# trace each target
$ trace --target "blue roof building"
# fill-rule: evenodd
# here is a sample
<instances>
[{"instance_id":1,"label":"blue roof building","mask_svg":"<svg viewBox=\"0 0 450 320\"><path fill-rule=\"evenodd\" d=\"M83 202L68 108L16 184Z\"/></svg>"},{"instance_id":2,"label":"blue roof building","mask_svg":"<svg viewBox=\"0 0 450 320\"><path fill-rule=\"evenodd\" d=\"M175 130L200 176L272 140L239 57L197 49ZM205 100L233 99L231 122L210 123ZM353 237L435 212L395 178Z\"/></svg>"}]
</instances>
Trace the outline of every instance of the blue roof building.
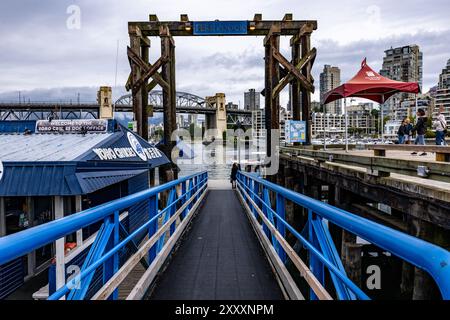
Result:
<instances>
[{"instance_id":1,"label":"blue roof building","mask_svg":"<svg viewBox=\"0 0 450 320\"><path fill-rule=\"evenodd\" d=\"M0 121L0 237L20 231L97 205L148 188L150 170L171 162L158 148L113 120L97 120L72 120ZM29 255L0 268L0 299L22 284L24 280L49 267L55 254L55 245L51 244ZM122 223L130 233L148 215L145 206L129 208L127 216ZM95 232L95 227L93 230L83 229L71 238L66 238L66 243L72 242L81 248L85 239Z\"/></svg>"}]
</instances>

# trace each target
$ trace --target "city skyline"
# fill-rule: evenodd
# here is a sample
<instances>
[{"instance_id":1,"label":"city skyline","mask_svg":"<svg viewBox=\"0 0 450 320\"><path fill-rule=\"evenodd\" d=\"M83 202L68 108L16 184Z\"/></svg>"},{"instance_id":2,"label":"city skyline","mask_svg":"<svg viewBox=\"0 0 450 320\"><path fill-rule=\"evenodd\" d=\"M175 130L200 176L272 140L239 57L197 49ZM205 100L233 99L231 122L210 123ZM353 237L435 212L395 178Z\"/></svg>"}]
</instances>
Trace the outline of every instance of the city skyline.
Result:
<instances>
[{"instance_id":1,"label":"city skyline","mask_svg":"<svg viewBox=\"0 0 450 320\"><path fill-rule=\"evenodd\" d=\"M48 97L63 98L67 95L75 101L77 92L81 93L81 98L94 97L98 86L117 84L117 88L113 88L113 95L117 97L126 92L123 87L130 70L125 49L128 43L126 22L130 20L146 20L149 13L157 13L161 20L179 19L179 14L187 13L192 20L216 19L251 19L256 11L261 12L264 19L278 19L286 12L292 12L295 19L318 19L318 29L312 43L319 51L313 70L316 89L313 99L319 101L319 75L324 64L337 65L342 71L342 82L347 81L358 69L361 60L366 57L375 70L381 70L384 50L392 46L419 45L424 53L424 91L437 84L440 71L450 56L450 30L447 26L446 14L449 4L445 1L434 1L432 6L423 6L420 1L411 1L407 9L400 4L384 1L363 1L356 7L349 1L341 1L339 6L346 9L339 18L334 14L338 4L327 1L323 10L324 2L304 4L301 11L293 1L273 1L263 4L253 0L242 5L239 16L234 13L237 2L217 3L217 13L209 11L202 1L192 1L182 4L171 1L154 1L150 4L144 1L137 1L132 8L117 1L91 3L87 1L64 1L40 3L25 0L14 3L6 0L0 4L0 32L3 41L0 45L0 66L4 72L0 84L0 99L11 98L17 99L18 90L31 98ZM177 38L177 89L203 96L225 91L228 101L240 101L243 92L249 88L262 90L264 83L264 50L261 37L247 38L245 42L238 38L211 37L192 39ZM72 5L78 6L81 15L80 29L70 30L66 24L72 12L67 9ZM154 44L150 51L151 60L156 58L159 48L157 39L153 39ZM282 94L280 105L285 106L288 100L288 94L286 89ZM115 75L117 42L119 46L117 81ZM27 46L22 46L23 38L27 38ZM29 37L30 30L39 37Z\"/></svg>"}]
</instances>

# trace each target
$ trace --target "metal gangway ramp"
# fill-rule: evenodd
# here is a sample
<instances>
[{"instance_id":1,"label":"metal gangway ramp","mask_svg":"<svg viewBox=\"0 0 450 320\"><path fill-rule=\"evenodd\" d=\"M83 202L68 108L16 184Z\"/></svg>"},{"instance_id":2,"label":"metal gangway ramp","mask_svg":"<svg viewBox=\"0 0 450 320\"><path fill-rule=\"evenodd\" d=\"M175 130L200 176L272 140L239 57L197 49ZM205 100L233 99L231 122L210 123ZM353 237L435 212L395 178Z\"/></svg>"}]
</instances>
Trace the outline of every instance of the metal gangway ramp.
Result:
<instances>
[{"instance_id":1,"label":"metal gangway ramp","mask_svg":"<svg viewBox=\"0 0 450 320\"><path fill-rule=\"evenodd\" d=\"M101 205L0 239L0 266L54 241L57 249L54 277L54 288L47 293L49 300L185 299L237 299L260 300L275 299L366 300L370 297L348 277L328 229L330 222L383 249L425 271L434 279L444 299L450 299L450 254L447 250L272 183L254 174L238 172L237 190L220 190L208 187L208 172L200 172ZM90 225L99 226L97 231L67 258L64 254L64 237ZM288 201L305 209L309 217L303 230L297 230L288 223L285 212ZM125 222L129 217L130 208L137 205L143 207L146 216L137 227L130 229ZM287 238L296 240L299 246L291 246Z\"/></svg>"},{"instance_id":2,"label":"metal gangway ramp","mask_svg":"<svg viewBox=\"0 0 450 320\"><path fill-rule=\"evenodd\" d=\"M189 231L161 277L157 281L155 290L149 297L150 299L211 300L237 300L241 299L250 300L283 299L283 295L263 250L256 237L234 190L212 190L208 192L207 200L194 220Z\"/></svg>"}]
</instances>

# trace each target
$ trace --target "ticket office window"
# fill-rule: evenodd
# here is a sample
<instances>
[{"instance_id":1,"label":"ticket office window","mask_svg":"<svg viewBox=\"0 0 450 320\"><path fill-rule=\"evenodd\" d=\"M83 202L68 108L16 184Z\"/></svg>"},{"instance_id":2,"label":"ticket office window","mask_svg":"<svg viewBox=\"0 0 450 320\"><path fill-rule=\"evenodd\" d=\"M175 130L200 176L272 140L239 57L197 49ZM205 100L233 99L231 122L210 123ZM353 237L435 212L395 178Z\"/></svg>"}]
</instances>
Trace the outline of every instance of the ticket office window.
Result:
<instances>
[{"instance_id":1,"label":"ticket office window","mask_svg":"<svg viewBox=\"0 0 450 320\"><path fill-rule=\"evenodd\" d=\"M30 211L28 206L26 197L4 197L5 228L6 236L11 235L24 230L30 226ZM28 256L24 255L22 258L22 262L23 274L24 276L28 274Z\"/></svg>"},{"instance_id":2,"label":"ticket office window","mask_svg":"<svg viewBox=\"0 0 450 320\"><path fill-rule=\"evenodd\" d=\"M53 206L52 197L35 197L33 200L33 226L36 226L44 224L54 220L54 211ZM49 261L53 257L54 253L54 247L53 242L42 247L37 249L35 253L35 265L38 267Z\"/></svg>"},{"instance_id":3,"label":"ticket office window","mask_svg":"<svg viewBox=\"0 0 450 320\"><path fill-rule=\"evenodd\" d=\"M6 235L10 235L19 232L28 228L30 224L29 219L29 209L27 205L26 197L6 197L4 201L5 201L5 215Z\"/></svg>"}]
</instances>

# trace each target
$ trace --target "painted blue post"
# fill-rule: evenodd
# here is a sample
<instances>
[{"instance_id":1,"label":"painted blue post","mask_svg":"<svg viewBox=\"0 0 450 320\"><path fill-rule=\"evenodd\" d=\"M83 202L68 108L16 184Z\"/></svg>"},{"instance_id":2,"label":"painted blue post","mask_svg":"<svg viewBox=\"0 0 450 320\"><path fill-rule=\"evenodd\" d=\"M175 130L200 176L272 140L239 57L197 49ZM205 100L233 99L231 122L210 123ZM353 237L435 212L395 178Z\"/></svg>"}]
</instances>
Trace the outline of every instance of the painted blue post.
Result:
<instances>
[{"instance_id":1,"label":"painted blue post","mask_svg":"<svg viewBox=\"0 0 450 320\"><path fill-rule=\"evenodd\" d=\"M285 213L285 199L281 194L277 193L276 198L276 211L278 215L281 219L286 220ZM286 262L286 254L284 250L278 241L277 240L276 246L276 250L281 260L281 261ZM276 222L276 226L279 233L285 238L286 234L285 229L285 225L280 221L279 221L277 217Z\"/></svg>"},{"instance_id":2,"label":"painted blue post","mask_svg":"<svg viewBox=\"0 0 450 320\"><path fill-rule=\"evenodd\" d=\"M309 257L310 269L314 275L319 281L325 287L324 267L323 263L313 254L309 251ZM309 241L316 249L320 251L320 245L314 230L313 223L313 219L317 219L317 215L314 214L310 208L308 211L308 221L309 237ZM312 289L310 289L310 300L318 300L318 298Z\"/></svg>"},{"instance_id":3,"label":"painted blue post","mask_svg":"<svg viewBox=\"0 0 450 320\"><path fill-rule=\"evenodd\" d=\"M270 200L269 191L266 187L263 186L263 200L266 205L263 204L262 210L264 214L268 219L270 210L267 208L271 208L271 204ZM263 221L263 230L265 233L268 239L270 239L271 235L270 231L265 223Z\"/></svg>"},{"instance_id":4,"label":"painted blue post","mask_svg":"<svg viewBox=\"0 0 450 320\"><path fill-rule=\"evenodd\" d=\"M189 200L192 196L194 193L193 194L194 184L193 179L189 179L189 184L188 195L187 200ZM193 202L192 200L188 206L189 210L191 209L194 203Z\"/></svg>"},{"instance_id":5,"label":"painted blue post","mask_svg":"<svg viewBox=\"0 0 450 320\"><path fill-rule=\"evenodd\" d=\"M252 193L252 195L254 198L255 203L258 208L261 209L261 203L258 197L259 196L260 184L255 180L254 179L253 188L254 196ZM257 219L258 217L259 213L255 210L254 209L254 214Z\"/></svg>"},{"instance_id":6,"label":"painted blue post","mask_svg":"<svg viewBox=\"0 0 450 320\"><path fill-rule=\"evenodd\" d=\"M158 195L154 195L149 198L149 218L150 220L154 218L154 217L158 215ZM149 226L149 230L148 234L150 239L156 232L158 227L158 221L156 218ZM150 248L149 253L149 257L148 261L150 265L155 258L157 253L157 248L156 244Z\"/></svg>"},{"instance_id":7,"label":"painted blue post","mask_svg":"<svg viewBox=\"0 0 450 320\"><path fill-rule=\"evenodd\" d=\"M114 214L114 225L115 227L113 232L114 242L114 247L118 245L120 241L119 233L120 229L120 224L119 211L115 211ZM113 274L114 274L118 271L119 267L119 252L115 252L113 259ZM113 301L118 299L118 289L115 289L111 297Z\"/></svg>"},{"instance_id":8,"label":"painted blue post","mask_svg":"<svg viewBox=\"0 0 450 320\"><path fill-rule=\"evenodd\" d=\"M188 197L187 193L186 195L187 189L186 181L185 181L183 182L182 183L182 192L181 190L183 196L182 197L181 205L183 205L187 202L188 198ZM188 207L187 207L183 210L182 217L184 219L186 217L189 211Z\"/></svg>"},{"instance_id":9,"label":"painted blue post","mask_svg":"<svg viewBox=\"0 0 450 320\"><path fill-rule=\"evenodd\" d=\"M194 184L195 186L194 191L194 195L199 189L198 185L199 181L198 176L194 177ZM195 197L195 201L197 201L199 197L197 194Z\"/></svg>"},{"instance_id":10,"label":"painted blue post","mask_svg":"<svg viewBox=\"0 0 450 320\"><path fill-rule=\"evenodd\" d=\"M170 216L171 218L176 212L176 205L175 203L178 197L176 187L174 187L171 191L169 197L168 205L172 205L169 210ZM173 222L170 227L170 236L172 236L175 231L176 226L176 222Z\"/></svg>"},{"instance_id":11,"label":"painted blue post","mask_svg":"<svg viewBox=\"0 0 450 320\"><path fill-rule=\"evenodd\" d=\"M114 216L105 218L104 221L104 225L108 224L112 220L114 224L114 228L111 235L110 235L107 243L105 248L105 252L107 252L114 248L116 239L116 231L118 231L118 225L116 225L115 213L114 212ZM109 259L103 263L103 276L102 280L104 285L114 274L114 266L115 258L113 255L113 257ZM113 299L114 295L113 293L108 299L109 300Z\"/></svg>"}]
</instances>

